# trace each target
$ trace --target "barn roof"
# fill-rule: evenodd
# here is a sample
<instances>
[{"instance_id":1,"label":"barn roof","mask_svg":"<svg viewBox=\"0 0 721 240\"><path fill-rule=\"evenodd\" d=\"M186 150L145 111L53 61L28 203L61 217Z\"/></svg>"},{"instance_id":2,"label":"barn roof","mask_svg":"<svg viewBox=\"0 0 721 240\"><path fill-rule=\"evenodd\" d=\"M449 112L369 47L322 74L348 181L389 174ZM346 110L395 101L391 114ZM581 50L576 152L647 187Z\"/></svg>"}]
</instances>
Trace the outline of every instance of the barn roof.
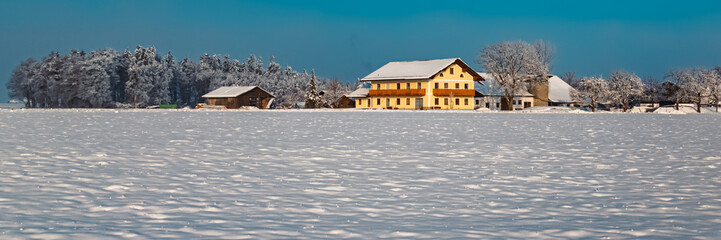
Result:
<instances>
[{"instance_id":1,"label":"barn roof","mask_svg":"<svg viewBox=\"0 0 721 240\"><path fill-rule=\"evenodd\" d=\"M482 79L481 77L459 58L448 58L446 59L441 59L417 61L408 61L390 62L364 77L361 81L382 80L410 80L429 79L453 63L458 63L462 67L468 69L468 72L477 78Z\"/></svg>"},{"instance_id":2,"label":"barn roof","mask_svg":"<svg viewBox=\"0 0 721 240\"><path fill-rule=\"evenodd\" d=\"M227 86L225 87L221 87L206 94L201 97L206 98L230 98L239 96L256 88L258 88L263 91L274 97L276 97L261 88L256 86Z\"/></svg>"},{"instance_id":3,"label":"barn roof","mask_svg":"<svg viewBox=\"0 0 721 240\"><path fill-rule=\"evenodd\" d=\"M550 102L569 103L574 102L572 98L570 93L573 88L562 79L555 75L551 75L551 76L548 80L549 89L548 92L548 99Z\"/></svg>"},{"instance_id":4,"label":"barn roof","mask_svg":"<svg viewBox=\"0 0 721 240\"><path fill-rule=\"evenodd\" d=\"M361 87L354 91L345 95L346 97L353 98L363 98L368 96L369 92L369 88L367 88Z\"/></svg>"}]
</instances>

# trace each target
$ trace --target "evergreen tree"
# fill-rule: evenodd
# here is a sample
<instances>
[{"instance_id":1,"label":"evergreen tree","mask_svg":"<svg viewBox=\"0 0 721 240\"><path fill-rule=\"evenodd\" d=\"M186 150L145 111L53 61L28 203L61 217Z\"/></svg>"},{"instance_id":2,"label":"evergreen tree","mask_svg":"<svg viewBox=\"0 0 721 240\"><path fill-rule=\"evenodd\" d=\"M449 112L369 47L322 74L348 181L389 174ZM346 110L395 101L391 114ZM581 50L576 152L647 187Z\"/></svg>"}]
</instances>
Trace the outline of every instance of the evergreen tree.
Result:
<instances>
[{"instance_id":1,"label":"evergreen tree","mask_svg":"<svg viewBox=\"0 0 721 240\"><path fill-rule=\"evenodd\" d=\"M319 108L326 107L326 105L324 99L323 99L321 94L318 90L316 84L316 77L313 69L312 73L308 86L305 93L305 108Z\"/></svg>"}]
</instances>

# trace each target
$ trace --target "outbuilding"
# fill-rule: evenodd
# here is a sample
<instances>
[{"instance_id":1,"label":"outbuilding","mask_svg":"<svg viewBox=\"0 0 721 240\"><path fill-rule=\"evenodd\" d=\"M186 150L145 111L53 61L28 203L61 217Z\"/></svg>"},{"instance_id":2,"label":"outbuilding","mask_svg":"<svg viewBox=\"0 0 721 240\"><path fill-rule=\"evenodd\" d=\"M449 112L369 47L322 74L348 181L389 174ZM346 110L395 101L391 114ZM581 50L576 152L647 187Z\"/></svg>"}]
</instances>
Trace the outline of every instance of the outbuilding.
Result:
<instances>
[{"instance_id":1,"label":"outbuilding","mask_svg":"<svg viewBox=\"0 0 721 240\"><path fill-rule=\"evenodd\" d=\"M202 96L202 97L207 99L208 106L223 106L230 109L236 109L245 106L252 106L261 109L265 109L270 108L275 96L257 86L232 86L228 87L221 87Z\"/></svg>"}]
</instances>

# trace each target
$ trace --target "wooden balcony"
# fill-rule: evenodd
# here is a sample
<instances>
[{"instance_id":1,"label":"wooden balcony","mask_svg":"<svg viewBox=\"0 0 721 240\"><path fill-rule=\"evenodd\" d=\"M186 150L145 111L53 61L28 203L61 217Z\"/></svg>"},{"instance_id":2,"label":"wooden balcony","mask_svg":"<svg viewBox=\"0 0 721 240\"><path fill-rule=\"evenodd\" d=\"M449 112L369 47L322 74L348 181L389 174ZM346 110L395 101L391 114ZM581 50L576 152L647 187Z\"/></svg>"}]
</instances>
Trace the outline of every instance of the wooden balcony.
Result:
<instances>
[{"instance_id":1,"label":"wooden balcony","mask_svg":"<svg viewBox=\"0 0 721 240\"><path fill-rule=\"evenodd\" d=\"M475 90L471 89L433 89L433 95L436 96L449 96L453 95L455 97L471 97L475 96Z\"/></svg>"},{"instance_id":2,"label":"wooden balcony","mask_svg":"<svg viewBox=\"0 0 721 240\"><path fill-rule=\"evenodd\" d=\"M387 96L424 96L426 93L426 89L396 89L392 90L369 90L368 96L372 97Z\"/></svg>"}]
</instances>

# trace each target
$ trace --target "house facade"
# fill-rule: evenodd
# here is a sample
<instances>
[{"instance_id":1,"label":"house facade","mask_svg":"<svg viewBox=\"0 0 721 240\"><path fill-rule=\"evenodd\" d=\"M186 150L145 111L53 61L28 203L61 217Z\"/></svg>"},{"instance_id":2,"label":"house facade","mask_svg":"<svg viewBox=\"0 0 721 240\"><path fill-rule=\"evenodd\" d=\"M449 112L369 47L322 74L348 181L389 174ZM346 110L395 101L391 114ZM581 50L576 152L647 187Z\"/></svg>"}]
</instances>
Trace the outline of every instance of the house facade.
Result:
<instances>
[{"instance_id":1,"label":"house facade","mask_svg":"<svg viewBox=\"0 0 721 240\"><path fill-rule=\"evenodd\" d=\"M221 87L202 96L202 97L207 99L207 104L211 106L220 106L231 109L239 108L245 106L253 106L262 109L266 109L270 107L274 99L274 96L261 88L256 86L233 86L231 87Z\"/></svg>"},{"instance_id":2,"label":"house facade","mask_svg":"<svg viewBox=\"0 0 721 240\"><path fill-rule=\"evenodd\" d=\"M474 102L475 109L482 108L486 108L492 110L499 110L506 109L506 102L502 100L505 98L504 89L492 80L492 77L485 73L478 73L485 79L490 79L484 82L476 82L474 87L477 93ZM527 91L523 90L514 95L513 103L513 109L516 110L524 110L522 109L533 107L534 96Z\"/></svg>"},{"instance_id":3,"label":"house facade","mask_svg":"<svg viewBox=\"0 0 721 240\"><path fill-rule=\"evenodd\" d=\"M475 95L474 81L483 81L483 78L459 58L442 59L421 61L391 62L387 64L360 80L370 85L366 97L355 96L355 108L416 109L474 109L473 99Z\"/></svg>"}]
</instances>

